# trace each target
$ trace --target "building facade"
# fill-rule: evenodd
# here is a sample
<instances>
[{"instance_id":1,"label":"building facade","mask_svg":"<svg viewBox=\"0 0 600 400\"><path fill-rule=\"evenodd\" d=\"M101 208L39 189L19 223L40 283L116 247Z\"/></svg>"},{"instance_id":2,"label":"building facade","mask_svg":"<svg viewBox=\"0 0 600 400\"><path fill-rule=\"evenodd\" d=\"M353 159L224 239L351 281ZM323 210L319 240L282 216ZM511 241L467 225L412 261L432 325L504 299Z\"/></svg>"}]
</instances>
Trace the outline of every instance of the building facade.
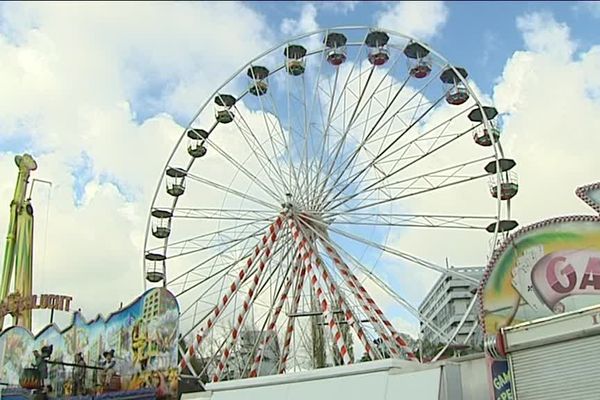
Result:
<instances>
[{"instance_id":1,"label":"building facade","mask_svg":"<svg viewBox=\"0 0 600 400\"><path fill-rule=\"evenodd\" d=\"M467 311L478 285L461 278L450 275L440 276L419 307L419 312L443 332L447 337L451 336ZM478 318L478 306L475 305L457 335L455 341L458 345L464 343ZM422 339L434 343L446 342L421 320L420 333ZM459 273L470 276L478 280L482 278L484 271L484 267L449 267ZM470 339L469 344L479 348L482 335L479 326Z\"/></svg>"}]
</instances>

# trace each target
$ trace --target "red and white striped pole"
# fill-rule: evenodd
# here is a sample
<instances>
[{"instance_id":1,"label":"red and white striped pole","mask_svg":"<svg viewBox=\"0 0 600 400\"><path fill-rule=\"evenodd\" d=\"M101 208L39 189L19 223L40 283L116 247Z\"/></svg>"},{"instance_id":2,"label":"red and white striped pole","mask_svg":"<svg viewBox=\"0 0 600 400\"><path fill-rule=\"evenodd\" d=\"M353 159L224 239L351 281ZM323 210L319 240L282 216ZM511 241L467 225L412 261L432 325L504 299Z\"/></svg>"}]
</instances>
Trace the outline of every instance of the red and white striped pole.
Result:
<instances>
[{"instance_id":1,"label":"red and white striped pole","mask_svg":"<svg viewBox=\"0 0 600 400\"><path fill-rule=\"evenodd\" d=\"M351 271L349 267L344 263L335 249L330 245L321 239L324 243L327 252L340 271L341 275L346 279L348 284L358 298L367 303L362 307L370 313L374 312L394 339L396 345L406 353L407 358L412 359L416 359L415 355L410 350L406 342L394 328L390 321L386 318L384 314L357 278ZM390 346L390 351L393 352L395 346ZM386 342L386 338L382 334L382 339Z\"/></svg>"},{"instance_id":2,"label":"red and white striped pole","mask_svg":"<svg viewBox=\"0 0 600 400\"><path fill-rule=\"evenodd\" d=\"M291 275L286 282L285 286L271 317L267 327L267 334L261 339L261 343L257 354L253 361L249 377L254 377L258 376L258 372L266 348L276 333L276 325L284 304L288 298L288 294L294 282L302 279L300 270L301 262L300 258L296 261L291 274Z\"/></svg>"},{"instance_id":3,"label":"red and white striped pole","mask_svg":"<svg viewBox=\"0 0 600 400\"><path fill-rule=\"evenodd\" d=\"M316 263L316 257L313 249L295 223L291 218L289 221L293 237L297 244L305 266L309 274L311 283L313 286L327 325L333 338L333 341L341 355L344 364L351 364L352 361L348 352L348 348L344 342L343 336L334 318L333 313L326 298L325 294L320 283L322 279L317 268L313 267Z\"/></svg>"},{"instance_id":4,"label":"red and white striped pole","mask_svg":"<svg viewBox=\"0 0 600 400\"><path fill-rule=\"evenodd\" d=\"M247 260L230 286L227 294L223 295L218 304L214 308L212 312L213 316L209 317L205 324L200 329L201 333L197 334L195 339L190 345L187 352L180 362L179 369L182 370L186 365L190 364L190 358L194 355L204 339L209 333L214 326L216 320L231 301L234 296L238 291L241 283L258 256L267 245L272 237L278 233L283 223L283 218L280 214L277 218L274 223L269 226L268 232L264 234L261 240L256 246L253 254Z\"/></svg>"},{"instance_id":5,"label":"red and white striped pole","mask_svg":"<svg viewBox=\"0 0 600 400\"><path fill-rule=\"evenodd\" d=\"M213 375L212 380L214 382L218 382L223 371L231 354L231 350L237 341L243 324L246 319L252 304L257 294L256 291L261 277L270 258L273 246L277 238L278 230L273 230L266 241L264 250L259 259L258 269L254 275L249 287L245 298L242 304L242 309L238 314L231 332L231 339L228 347L226 344L223 349L221 358Z\"/></svg>"},{"instance_id":6,"label":"red and white striped pole","mask_svg":"<svg viewBox=\"0 0 600 400\"><path fill-rule=\"evenodd\" d=\"M372 346L365 334L358 320L347 303L341 292L330 278L325 265L317 257L316 264L319 269L326 285L330 290L334 298L337 298L346 318L347 323L354 329L359 339L363 344L367 353L372 360L376 359L374 355Z\"/></svg>"},{"instance_id":7,"label":"red and white striped pole","mask_svg":"<svg viewBox=\"0 0 600 400\"><path fill-rule=\"evenodd\" d=\"M400 357L400 349L399 349L373 307L369 303L358 286L362 287L360 283L329 245L325 243L326 250L329 255L340 272L346 283L350 287L351 291L357 298L363 309L373 324L378 334L384 342L394 357Z\"/></svg>"},{"instance_id":8,"label":"red and white striped pole","mask_svg":"<svg viewBox=\"0 0 600 400\"><path fill-rule=\"evenodd\" d=\"M278 372L279 374L284 373L286 369L286 365L289 354L294 327L295 317L293 316L288 319L280 358ZM296 285L290 311L291 315L297 312L305 279L307 269L306 268L301 261L301 266L300 275Z\"/></svg>"}]
</instances>

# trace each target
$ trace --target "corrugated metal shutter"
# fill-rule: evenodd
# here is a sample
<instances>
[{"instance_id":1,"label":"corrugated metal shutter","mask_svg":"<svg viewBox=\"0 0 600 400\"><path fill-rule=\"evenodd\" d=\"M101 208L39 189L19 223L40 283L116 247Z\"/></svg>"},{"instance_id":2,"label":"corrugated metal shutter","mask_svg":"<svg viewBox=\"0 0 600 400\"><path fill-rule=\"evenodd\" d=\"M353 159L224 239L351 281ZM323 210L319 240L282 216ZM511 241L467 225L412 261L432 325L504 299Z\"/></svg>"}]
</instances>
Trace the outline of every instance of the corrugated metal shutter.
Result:
<instances>
[{"instance_id":1,"label":"corrugated metal shutter","mask_svg":"<svg viewBox=\"0 0 600 400\"><path fill-rule=\"evenodd\" d=\"M508 356L512 367L514 383L514 389L517 400L570 400L600 400L600 335L599 335L515 351Z\"/></svg>"}]
</instances>

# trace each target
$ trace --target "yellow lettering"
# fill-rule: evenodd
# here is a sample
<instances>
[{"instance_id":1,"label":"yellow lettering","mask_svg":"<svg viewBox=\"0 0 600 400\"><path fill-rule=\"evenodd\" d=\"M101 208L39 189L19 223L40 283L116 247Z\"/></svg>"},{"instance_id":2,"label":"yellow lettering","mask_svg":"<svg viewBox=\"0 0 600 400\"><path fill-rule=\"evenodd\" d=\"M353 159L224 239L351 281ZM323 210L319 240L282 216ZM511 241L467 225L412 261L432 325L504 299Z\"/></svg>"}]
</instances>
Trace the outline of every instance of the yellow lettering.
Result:
<instances>
[{"instance_id":1,"label":"yellow lettering","mask_svg":"<svg viewBox=\"0 0 600 400\"><path fill-rule=\"evenodd\" d=\"M493 380L493 384L496 389L500 389L502 385L500 383L498 379L499 378L494 378Z\"/></svg>"}]
</instances>

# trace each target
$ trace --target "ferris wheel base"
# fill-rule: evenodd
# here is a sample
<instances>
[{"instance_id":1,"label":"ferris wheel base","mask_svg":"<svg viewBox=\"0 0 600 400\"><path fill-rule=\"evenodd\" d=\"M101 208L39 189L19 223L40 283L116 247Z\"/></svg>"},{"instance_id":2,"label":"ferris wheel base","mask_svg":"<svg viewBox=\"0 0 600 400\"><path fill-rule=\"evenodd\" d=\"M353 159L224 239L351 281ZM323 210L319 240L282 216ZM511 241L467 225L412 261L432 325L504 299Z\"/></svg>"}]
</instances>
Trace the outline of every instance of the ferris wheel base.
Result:
<instances>
[{"instance_id":1,"label":"ferris wheel base","mask_svg":"<svg viewBox=\"0 0 600 400\"><path fill-rule=\"evenodd\" d=\"M428 364L390 359L296 373L206 384L207 392L183 395L182 400L208 399L213 400L243 400L250 399L273 400L337 399L352 400L388 400L401 398L408 400L466 400L487 398L489 392L485 372L485 360L482 354Z\"/></svg>"}]
</instances>

